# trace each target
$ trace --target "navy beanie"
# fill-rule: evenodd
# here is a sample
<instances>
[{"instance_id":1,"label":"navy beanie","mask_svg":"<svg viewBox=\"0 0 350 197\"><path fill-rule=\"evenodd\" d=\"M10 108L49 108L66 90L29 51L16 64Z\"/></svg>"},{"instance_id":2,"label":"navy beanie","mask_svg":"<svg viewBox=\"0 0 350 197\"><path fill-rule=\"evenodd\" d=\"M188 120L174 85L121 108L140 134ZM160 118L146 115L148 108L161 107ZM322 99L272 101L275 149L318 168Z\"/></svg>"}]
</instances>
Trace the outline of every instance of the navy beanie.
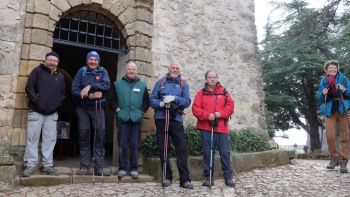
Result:
<instances>
[{"instance_id":1,"label":"navy beanie","mask_svg":"<svg viewBox=\"0 0 350 197\"><path fill-rule=\"evenodd\" d=\"M60 61L60 58L58 54L56 52L52 51L50 52L48 52L45 56L46 59L48 56L54 56L58 58Z\"/></svg>"},{"instance_id":2,"label":"navy beanie","mask_svg":"<svg viewBox=\"0 0 350 197\"><path fill-rule=\"evenodd\" d=\"M98 61L99 62L100 62L100 58L99 54L95 51L91 51L87 54L86 58L86 62L90 57L95 57Z\"/></svg>"}]
</instances>

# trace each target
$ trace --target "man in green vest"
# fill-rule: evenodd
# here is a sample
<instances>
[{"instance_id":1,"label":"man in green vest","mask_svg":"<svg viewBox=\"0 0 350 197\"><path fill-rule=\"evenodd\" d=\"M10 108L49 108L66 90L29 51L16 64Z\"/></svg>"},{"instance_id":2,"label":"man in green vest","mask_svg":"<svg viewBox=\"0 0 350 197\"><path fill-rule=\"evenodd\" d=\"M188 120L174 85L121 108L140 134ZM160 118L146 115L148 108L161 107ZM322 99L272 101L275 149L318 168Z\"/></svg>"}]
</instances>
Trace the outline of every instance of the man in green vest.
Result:
<instances>
[{"instance_id":1,"label":"man in green vest","mask_svg":"<svg viewBox=\"0 0 350 197\"><path fill-rule=\"evenodd\" d=\"M149 94L145 83L137 77L138 70L136 64L133 62L128 62L125 69L125 76L121 79L114 82L115 90L112 107L116 112L118 131L119 157L119 168L118 177L121 178L125 176L129 173L132 178L138 178L138 150L141 138L141 126L144 114L150 106L149 101ZM130 149L130 157L129 168L127 160L129 147Z\"/></svg>"}]
</instances>

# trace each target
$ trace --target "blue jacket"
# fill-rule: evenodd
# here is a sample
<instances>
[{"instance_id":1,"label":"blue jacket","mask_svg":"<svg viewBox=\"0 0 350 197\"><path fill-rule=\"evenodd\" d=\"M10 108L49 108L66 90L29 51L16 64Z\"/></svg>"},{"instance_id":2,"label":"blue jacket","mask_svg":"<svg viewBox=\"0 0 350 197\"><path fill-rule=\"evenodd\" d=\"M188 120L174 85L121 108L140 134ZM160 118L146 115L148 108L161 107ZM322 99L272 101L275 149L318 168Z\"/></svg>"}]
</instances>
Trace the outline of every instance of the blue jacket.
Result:
<instances>
[{"instance_id":1,"label":"blue jacket","mask_svg":"<svg viewBox=\"0 0 350 197\"><path fill-rule=\"evenodd\" d=\"M176 79L172 79L167 76L165 79L161 79L157 81L152 91L151 96L150 102L152 109L153 107L155 111L154 118L157 119L165 119L165 108L161 108L159 103L163 100L164 96L171 95L175 96L175 101L172 101L176 104L181 108L184 109L190 106L191 102L188 82L186 81L185 80L183 85L181 84L183 80L181 80L181 76L177 77ZM183 122L183 118L181 114L178 113L175 118L175 120L179 122Z\"/></svg>"},{"instance_id":2,"label":"blue jacket","mask_svg":"<svg viewBox=\"0 0 350 197\"><path fill-rule=\"evenodd\" d=\"M342 73L338 72L336 76L336 84L340 84L344 86L347 90L346 92L342 93L338 88L337 93L337 94L339 98L337 98L336 102L340 102L339 103L337 111L342 114L344 114L344 109L349 110L350 106L350 99L349 101L350 95L350 83L349 81ZM324 88L328 88L327 77L328 76L324 76L321 80L319 87L319 89L317 95L317 101L320 107L320 113L328 117L331 116L332 110L333 100L334 100L331 95L331 93L327 94L327 99L325 104L325 96L322 92Z\"/></svg>"},{"instance_id":3,"label":"blue jacket","mask_svg":"<svg viewBox=\"0 0 350 197\"><path fill-rule=\"evenodd\" d=\"M109 90L110 86L110 80L106 69L101 66L98 66L96 70L91 70L86 66L84 66L78 70L76 74L72 83L72 87L71 92L73 94L74 98L78 105L81 105L86 106L86 105L90 106L95 104L95 100L87 98L81 99L80 94L81 90L87 85L91 85L91 90L90 88L89 94L97 91L101 91L103 93L103 97L98 101L102 103L106 102L105 101L105 98L104 93Z\"/></svg>"}]
</instances>

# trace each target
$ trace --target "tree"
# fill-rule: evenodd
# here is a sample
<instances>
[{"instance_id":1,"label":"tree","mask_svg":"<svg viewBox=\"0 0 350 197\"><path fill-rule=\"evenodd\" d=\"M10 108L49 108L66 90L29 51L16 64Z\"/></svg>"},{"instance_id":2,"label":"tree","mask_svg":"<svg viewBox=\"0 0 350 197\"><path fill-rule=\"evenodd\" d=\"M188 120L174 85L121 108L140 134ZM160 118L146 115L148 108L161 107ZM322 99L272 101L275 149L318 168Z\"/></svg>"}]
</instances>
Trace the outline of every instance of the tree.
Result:
<instances>
[{"instance_id":1,"label":"tree","mask_svg":"<svg viewBox=\"0 0 350 197\"><path fill-rule=\"evenodd\" d=\"M307 2L300 0L294 0L289 3L275 3L277 9L283 9L287 11L287 15L283 20L266 24L266 36L261 45L263 49L260 50L263 67L263 74L266 96L265 101L268 112L272 117L271 128L285 130L292 128L303 128L310 135L311 143L311 150L313 151L321 148L318 129L322 125L315 96L318 89L319 81L324 74L323 65L326 60L333 59L339 59L341 63L349 63L350 31L349 15L344 12L339 13L339 6L343 5L345 10L349 5L349 0L330 0L322 9L312 9L307 7ZM301 120L303 117L306 121L306 124Z\"/></svg>"}]
</instances>

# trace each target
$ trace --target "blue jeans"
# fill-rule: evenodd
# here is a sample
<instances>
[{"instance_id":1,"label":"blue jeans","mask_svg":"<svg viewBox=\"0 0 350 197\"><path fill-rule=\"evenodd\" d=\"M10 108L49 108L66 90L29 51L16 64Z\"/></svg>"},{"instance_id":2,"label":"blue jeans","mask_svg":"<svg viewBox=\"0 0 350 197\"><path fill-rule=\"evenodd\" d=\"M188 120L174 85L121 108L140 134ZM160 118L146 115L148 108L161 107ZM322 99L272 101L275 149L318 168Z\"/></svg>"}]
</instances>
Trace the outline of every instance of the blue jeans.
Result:
<instances>
[{"instance_id":1,"label":"blue jeans","mask_svg":"<svg viewBox=\"0 0 350 197\"><path fill-rule=\"evenodd\" d=\"M123 170L128 171L128 150L130 147L130 162L129 171L137 171L138 167L138 149L140 144L141 136L141 123L136 123L128 122L126 123L120 124L118 127L118 133L119 155L119 170Z\"/></svg>"},{"instance_id":2,"label":"blue jeans","mask_svg":"<svg viewBox=\"0 0 350 197\"><path fill-rule=\"evenodd\" d=\"M230 156L229 141L228 134L225 134L214 132L213 144L213 154L212 158L213 163L213 167L212 176L214 173L214 168L215 148L217 147L219 151L221 164L225 180L229 180L233 178L234 173L231 167ZM210 173L210 157L211 133L212 132L208 131L201 130L201 140L203 156L204 168L204 175L207 179L208 178Z\"/></svg>"},{"instance_id":3,"label":"blue jeans","mask_svg":"<svg viewBox=\"0 0 350 197\"><path fill-rule=\"evenodd\" d=\"M46 167L50 167L54 165L53 162L53 152L55 145L57 137L57 123L58 115L56 111L54 114L48 115L44 115L32 110L29 110L28 115L27 132L26 147L24 157L24 161L27 167L28 166L34 167L38 161L38 146L40 135L42 135L41 149L42 153L42 166Z\"/></svg>"}]
</instances>

